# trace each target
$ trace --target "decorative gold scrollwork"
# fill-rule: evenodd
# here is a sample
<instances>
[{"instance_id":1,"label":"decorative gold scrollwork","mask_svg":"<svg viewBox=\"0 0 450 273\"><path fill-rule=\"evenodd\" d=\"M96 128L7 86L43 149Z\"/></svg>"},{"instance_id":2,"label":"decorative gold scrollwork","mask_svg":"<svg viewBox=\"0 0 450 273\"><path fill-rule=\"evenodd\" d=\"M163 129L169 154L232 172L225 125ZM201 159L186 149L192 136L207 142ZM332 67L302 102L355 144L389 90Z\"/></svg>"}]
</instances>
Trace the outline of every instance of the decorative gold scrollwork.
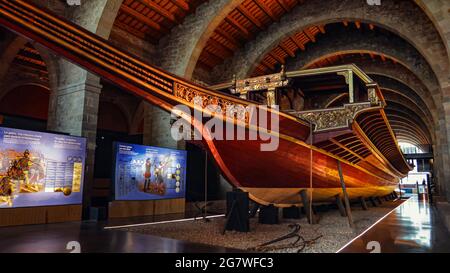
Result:
<instances>
[{"instance_id":1,"label":"decorative gold scrollwork","mask_svg":"<svg viewBox=\"0 0 450 273\"><path fill-rule=\"evenodd\" d=\"M209 105L215 105L219 107L222 114L224 118L229 118L243 122L248 123L250 115L248 105L238 104L230 100L217 96L211 95L191 87L175 82L174 85L174 95L179 98L189 103L196 105L201 105L202 109L204 109Z\"/></svg>"},{"instance_id":2,"label":"decorative gold scrollwork","mask_svg":"<svg viewBox=\"0 0 450 273\"><path fill-rule=\"evenodd\" d=\"M359 112L364 110L370 107L370 103L360 103L356 104L346 104L341 108L308 111L298 112L294 114L300 118L308 121L315 125L314 132L319 132L337 129L340 129L349 127L351 123Z\"/></svg>"}]
</instances>

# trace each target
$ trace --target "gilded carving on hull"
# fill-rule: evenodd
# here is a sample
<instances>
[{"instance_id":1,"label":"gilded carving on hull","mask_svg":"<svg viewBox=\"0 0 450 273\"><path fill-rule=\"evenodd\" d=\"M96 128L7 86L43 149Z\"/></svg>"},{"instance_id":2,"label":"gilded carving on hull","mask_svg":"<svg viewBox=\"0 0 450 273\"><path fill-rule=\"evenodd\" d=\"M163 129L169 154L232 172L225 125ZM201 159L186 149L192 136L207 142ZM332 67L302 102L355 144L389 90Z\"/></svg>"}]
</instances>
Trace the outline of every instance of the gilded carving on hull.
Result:
<instances>
[{"instance_id":1,"label":"gilded carving on hull","mask_svg":"<svg viewBox=\"0 0 450 273\"><path fill-rule=\"evenodd\" d=\"M371 103L357 103L355 104L346 104L341 108L308 111L298 112L294 114L300 118L308 121L315 125L314 132L320 132L324 131L337 129L341 129L349 127L351 123L359 112L369 108Z\"/></svg>"},{"instance_id":2,"label":"gilded carving on hull","mask_svg":"<svg viewBox=\"0 0 450 273\"><path fill-rule=\"evenodd\" d=\"M224 118L230 118L238 120L242 122L249 123L249 112L247 108L248 105L241 104L237 104L234 102L221 97L208 94L194 88L175 82L174 85L174 95L179 98L189 103L200 105L204 109L209 105L216 105L220 108L220 112L223 114Z\"/></svg>"}]
</instances>

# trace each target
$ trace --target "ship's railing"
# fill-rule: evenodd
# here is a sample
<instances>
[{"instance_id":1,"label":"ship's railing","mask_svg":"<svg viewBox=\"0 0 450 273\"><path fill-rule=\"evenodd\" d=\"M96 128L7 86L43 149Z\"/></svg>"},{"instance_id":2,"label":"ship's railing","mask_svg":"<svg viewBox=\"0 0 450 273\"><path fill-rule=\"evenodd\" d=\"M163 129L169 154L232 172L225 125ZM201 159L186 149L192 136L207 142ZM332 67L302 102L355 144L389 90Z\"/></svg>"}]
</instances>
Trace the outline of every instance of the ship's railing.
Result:
<instances>
[{"instance_id":1,"label":"ship's railing","mask_svg":"<svg viewBox=\"0 0 450 273\"><path fill-rule=\"evenodd\" d=\"M320 132L348 128L358 114L370 108L382 108L385 104L384 98L377 84L368 76L354 64L345 65L304 70L288 72L282 67L281 72L272 74L238 80L235 78L230 82L211 86L212 89L219 90L226 90L242 98L248 98L251 92L265 91L267 105L272 107L275 103L276 91L289 86L296 79L306 79L321 75L336 75L344 77L348 89L346 93L338 94L348 96L348 102L341 107L330 107L326 106L322 108L302 111L288 110L283 111L304 120L314 125L314 132ZM364 92L366 92L365 100L359 102L355 98L354 81L360 81L364 86Z\"/></svg>"},{"instance_id":2,"label":"ship's railing","mask_svg":"<svg viewBox=\"0 0 450 273\"><path fill-rule=\"evenodd\" d=\"M88 31L64 19L54 15L50 11L23 0L0 0L0 24L39 43L92 72L115 83L124 89L137 95L170 112L172 106L180 104L186 105L193 109L197 109L212 115L216 114L208 111L207 105L219 105L224 119L230 119L249 125L249 113L245 111L246 107L255 103L208 89L178 77L146 63L139 59L111 45L107 41ZM304 125L304 121L272 109L268 111ZM225 111L231 107L236 111ZM195 103L201 98L201 104Z\"/></svg>"}]
</instances>

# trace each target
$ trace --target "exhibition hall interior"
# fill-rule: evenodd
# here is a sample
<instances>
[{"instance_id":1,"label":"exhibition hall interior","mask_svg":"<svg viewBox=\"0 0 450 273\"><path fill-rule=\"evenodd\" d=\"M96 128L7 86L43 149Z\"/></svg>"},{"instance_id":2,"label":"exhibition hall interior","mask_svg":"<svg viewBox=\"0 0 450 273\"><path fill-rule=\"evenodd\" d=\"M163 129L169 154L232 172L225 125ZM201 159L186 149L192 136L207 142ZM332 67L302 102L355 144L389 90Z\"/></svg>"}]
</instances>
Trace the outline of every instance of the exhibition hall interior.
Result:
<instances>
[{"instance_id":1,"label":"exhibition hall interior","mask_svg":"<svg viewBox=\"0 0 450 273\"><path fill-rule=\"evenodd\" d=\"M0 0L0 253L202 253L270 255L282 253L450 253L450 0L55 0ZM196 267L183 259L182 267Z\"/></svg>"}]
</instances>

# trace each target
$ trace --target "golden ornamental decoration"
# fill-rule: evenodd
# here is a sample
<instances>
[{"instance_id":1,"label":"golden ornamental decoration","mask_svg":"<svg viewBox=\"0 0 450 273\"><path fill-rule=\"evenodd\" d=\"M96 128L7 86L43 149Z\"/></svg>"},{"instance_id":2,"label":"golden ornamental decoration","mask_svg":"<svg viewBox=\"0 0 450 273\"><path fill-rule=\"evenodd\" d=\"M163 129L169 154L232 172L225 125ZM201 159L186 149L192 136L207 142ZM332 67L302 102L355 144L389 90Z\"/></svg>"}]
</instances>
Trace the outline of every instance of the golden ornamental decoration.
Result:
<instances>
[{"instance_id":1,"label":"golden ornamental decoration","mask_svg":"<svg viewBox=\"0 0 450 273\"><path fill-rule=\"evenodd\" d=\"M315 125L314 132L320 132L337 129L348 128L358 113L369 108L370 108L370 103L365 102L365 103L346 104L341 108L328 109L320 110L304 111L295 113L296 116L300 118L308 121Z\"/></svg>"},{"instance_id":2,"label":"golden ornamental decoration","mask_svg":"<svg viewBox=\"0 0 450 273\"><path fill-rule=\"evenodd\" d=\"M222 114L224 118L229 118L243 122L248 123L250 114L247 105L241 104L237 104L230 100L217 96L212 95L182 84L175 82L174 85L174 95L179 98L189 103L199 105L204 109L208 106L215 105L219 107Z\"/></svg>"}]
</instances>

